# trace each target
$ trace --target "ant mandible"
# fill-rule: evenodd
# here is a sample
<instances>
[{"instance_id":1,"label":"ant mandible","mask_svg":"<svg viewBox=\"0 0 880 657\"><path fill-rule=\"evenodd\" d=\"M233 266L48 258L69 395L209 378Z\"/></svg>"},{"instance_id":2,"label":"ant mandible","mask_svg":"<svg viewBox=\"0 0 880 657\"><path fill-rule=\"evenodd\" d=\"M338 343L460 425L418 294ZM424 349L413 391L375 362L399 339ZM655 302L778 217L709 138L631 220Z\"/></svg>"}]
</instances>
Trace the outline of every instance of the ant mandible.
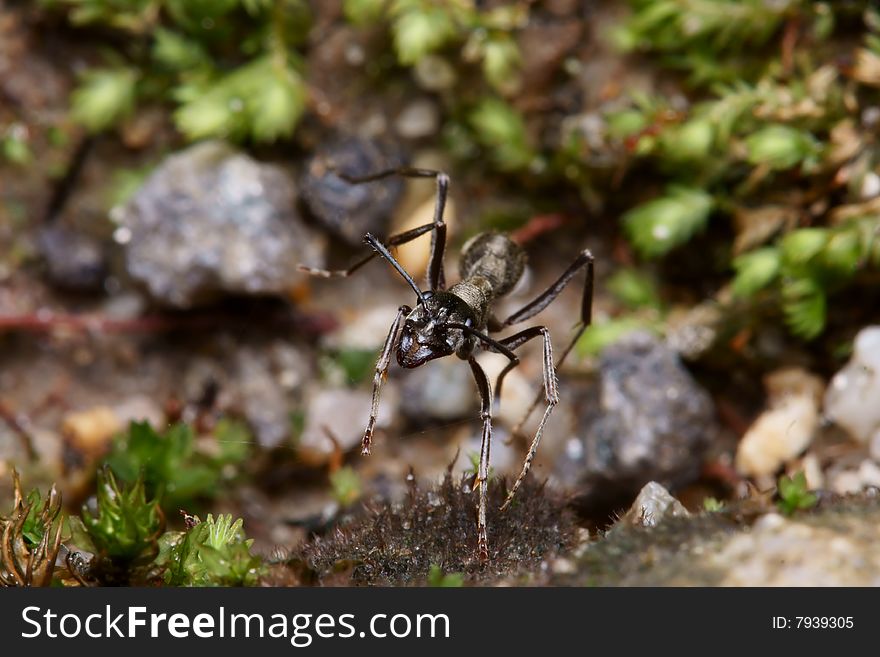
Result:
<instances>
[{"instance_id":1,"label":"ant mandible","mask_svg":"<svg viewBox=\"0 0 880 657\"><path fill-rule=\"evenodd\" d=\"M521 472L502 506L502 511L508 506L529 470L550 414L559 401L558 386L549 331L545 326L534 326L497 340L488 335L529 319L543 310L555 299L581 268L587 268L578 326L574 337L557 362L561 364L590 322L593 285L593 258L589 250L583 250L559 278L544 292L502 321L491 312L494 302L511 291L522 275L526 259L525 251L507 235L496 232L482 232L463 245L459 266L461 279L447 290L443 262L447 228L443 218L450 178L441 171L407 167L393 168L362 177L348 176L331 168L338 176L352 184L362 184L396 175L415 178L436 178L437 189L433 221L388 238L385 244L368 232L364 239L374 251L344 270L323 270L300 265L299 269L311 275L328 278L349 276L378 255L388 261L414 291L417 301L415 308L405 305L399 307L376 365L373 386L371 411L362 442L362 454L369 455L378 411L380 391L394 353L401 368L414 368L434 359L455 354L470 365L481 399L482 438L478 471L475 486L479 486L478 528L478 551L481 561L489 558L486 522L486 506L491 436L492 391L488 378L474 356L476 346L505 356L510 360L499 375L495 387L495 398L499 400L504 376L521 362L513 351L540 335L543 341L543 395L547 406L525 458ZM388 249L411 241L428 232L431 236L430 256L426 276L428 289L423 291ZM540 391L514 430L516 435L540 402Z\"/></svg>"}]
</instances>

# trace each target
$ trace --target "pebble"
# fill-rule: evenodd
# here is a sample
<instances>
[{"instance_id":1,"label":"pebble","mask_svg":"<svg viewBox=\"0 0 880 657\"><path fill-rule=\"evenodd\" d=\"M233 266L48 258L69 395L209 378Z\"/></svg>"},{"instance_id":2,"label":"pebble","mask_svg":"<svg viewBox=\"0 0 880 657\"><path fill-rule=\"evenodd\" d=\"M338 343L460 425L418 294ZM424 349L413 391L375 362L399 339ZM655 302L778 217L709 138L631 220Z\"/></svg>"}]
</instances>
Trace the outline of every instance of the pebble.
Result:
<instances>
[{"instance_id":1,"label":"pebble","mask_svg":"<svg viewBox=\"0 0 880 657\"><path fill-rule=\"evenodd\" d=\"M660 484L652 481L645 485L639 493L635 501L627 512L618 521L637 526L654 527L665 519L673 517L686 517L690 515L686 508Z\"/></svg>"},{"instance_id":2,"label":"pebble","mask_svg":"<svg viewBox=\"0 0 880 657\"><path fill-rule=\"evenodd\" d=\"M583 450L574 450L569 440L557 467L558 472L577 468L579 502L587 508L606 500L632 499L645 484L654 481L668 487L684 485L698 476L705 452L717 433L718 427L711 398L682 365L677 355L659 339L649 333L635 332L603 351L599 366L598 404L591 404L586 400L582 400L583 415L581 441ZM568 456L579 452L579 458L573 461Z\"/></svg>"},{"instance_id":3,"label":"pebble","mask_svg":"<svg viewBox=\"0 0 880 657\"><path fill-rule=\"evenodd\" d=\"M388 220L403 193L404 181L398 175L363 184L352 184L335 173L334 169L347 176L356 177L367 175L402 164L400 156L379 141L359 137L345 136L323 143L308 162L300 181L303 199L314 217L329 230L353 246L362 246L365 233L369 232L385 237Z\"/></svg>"},{"instance_id":4,"label":"pebble","mask_svg":"<svg viewBox=\"0 0 880 657\"><path fill-rule=\"evenodd\" d=\"M435 103L425 97L413 101L404 107L398 116L394 125L397 132L401 137L409 139L418 139L435 135L439 129L440 119L439 111Z\"/></svg>"},{"instance_id":5,"label":"pebble","mask_svg":"<svg viewBox=\"0 0 880 657\"><path fill-rule=\"evenodd\" d=\"M130 275L145 286L154 299L168 305L185 308L229 294L259 295L283 293L304 279L296 264L303 262L316 266L323 265L323 240L302 223L295 209L297 194L294 182L281 167L259 162L221 142L210 141L197 144L166 158L122 210L120 219L127 230L125 245L126 266Z\"/></svg>"},{"instance_id":6,"label":"pebble","mask_svg":"<svg viewBox=\"0 0 880 657\"><path fill-rule=\"evenodd\" d=\"M880 441L880 406L877 402L880 397L880 326L870 326L861 330L855 338L853 354L849 362L833 376L824 398L824 416L844 429L854 439L861 443L873 445L875 441ZM875 451L880 452L879 447Z\"/></svg>"},{"instance_id":7,"label":"pebble","mask_svg":"<svg viewBox=\"0 0 880 657\"><path fill-rule=\"evenodd\" d=\"M821 379L800 368L790 368L776 371L764 377L768 396L768 407L748 429L738 445L735 463L736 468L741 474L752 477L769 477L775 474L781 467L801 454L811 443L819 424L819 403L824 385Z\"/></svg>"},{"instance_id":8,"label":"pebble","mask_svg":"<svg viewBox=\"0 0 880 657\"><path fill-rule=\"evenodd\" d=\"M333 388L313 390L307 397L305 426L297 446L300 456L307 461L317 463L326 462L334 453L336 449L328 432L339 442L339 447L344 453L360 445L369 416L371 403L371 391L359 389ZM377 422L377 430L374 436L374 443L384 439L381 429L388 427L397 413L399 397L393 383L387 382L383 387Z\"/></svg>"},{"instance_id":9,"label":"pebble","mask_svg":"<svg viewBox=\"0 0 880 657\"><path fill-rule=\"evenodd\" d=\"M82 232L60 225L50 225L40 231L38 241L39 249L44 259L49 280L57 287L72 291L100 291L107 273L106 255L102 243L98 240Z\"/></svg>"},{"instance_id":10,"label":"pebble","mask_svg":"<svg viewBox=\"0 0 880 657\"><path fill-rule=\"evenodd\" d=\"M478 406L478 397L471 371L466 363L456 358L443 358L407 372L401 378L402 388L401 411L410 419L418 423L425 423L431 421L448 421L462 418L475 413Z\"/></svg>"},{"instance_id":11,"label":"pebble","mask_svg":"<svg viewBox=\"0 0 880 657\"><path fill-rule=\"evenodd\" d=\"M123 425L117 413L112 409L106 406L98 406L90 409L72 412L66 415L62 421L62 432L64 436L75 448L84 453L98 455L104 451L112 437L123 429Z\"/></svg>"}]
</instances>

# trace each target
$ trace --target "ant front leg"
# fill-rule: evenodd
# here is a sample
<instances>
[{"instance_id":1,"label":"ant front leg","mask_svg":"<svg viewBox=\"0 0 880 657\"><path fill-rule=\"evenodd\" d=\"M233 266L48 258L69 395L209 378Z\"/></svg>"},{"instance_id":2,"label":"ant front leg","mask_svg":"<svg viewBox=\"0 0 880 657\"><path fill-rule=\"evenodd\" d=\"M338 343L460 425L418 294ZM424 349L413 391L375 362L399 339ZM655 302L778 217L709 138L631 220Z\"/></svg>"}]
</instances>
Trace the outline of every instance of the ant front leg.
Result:
<instances>
[{"instance_id":1,"label":"ant front leg","mask_svg":"<svg viewBox=\"0 0 880 657\"><path fill-rule=\"evenodd\" d=\"M481 401L482 437L478 470L475 483L479 488L479 499L477 529L478 533L478 552L480 560L486 562L489 558L487 533L486 510L488 490L489 464L491 441L491 412L492 398L490 385L485 372L472 356L468 361L473 373L480 395Z\"/></svg>"},{"instance_id":2,"label":"ant front leg","mask_svg":"<svg viewBox=\"0 0 880 657\"><path fill-rule=\"evenodd\" d=\"M393 352L399 341L402 327L405 317L413 311L409 306L403 305L398 309L396 317L391 327L379 358L376 364L373 382L371 413L362 441L362 454L369 455L371 450L371 443L377 419L381 387L387 375Z\"/></svg>"}]
</instances>

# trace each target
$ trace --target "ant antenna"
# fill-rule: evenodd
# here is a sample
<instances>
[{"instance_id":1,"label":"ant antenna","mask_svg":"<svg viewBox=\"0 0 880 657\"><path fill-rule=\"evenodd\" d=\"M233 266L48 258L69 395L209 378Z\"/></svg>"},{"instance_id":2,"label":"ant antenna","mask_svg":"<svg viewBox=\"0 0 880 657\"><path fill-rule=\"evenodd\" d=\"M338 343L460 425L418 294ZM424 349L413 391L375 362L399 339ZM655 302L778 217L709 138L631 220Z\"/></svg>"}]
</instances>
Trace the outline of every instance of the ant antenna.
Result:
<instances>
[{"instance_id":1,"label":"ant antenna","mask_svg":"<svg viewBox=\"0 0 880 657\"><path fill-rule=\"evenodd\" d=\"M379 255L389 262L411 287L416 294L420 303L428 310L427 300L423 293L410 275L379 240L369 232L364 237L366 243L370 245Z\"/></svg>"}]
</instances>

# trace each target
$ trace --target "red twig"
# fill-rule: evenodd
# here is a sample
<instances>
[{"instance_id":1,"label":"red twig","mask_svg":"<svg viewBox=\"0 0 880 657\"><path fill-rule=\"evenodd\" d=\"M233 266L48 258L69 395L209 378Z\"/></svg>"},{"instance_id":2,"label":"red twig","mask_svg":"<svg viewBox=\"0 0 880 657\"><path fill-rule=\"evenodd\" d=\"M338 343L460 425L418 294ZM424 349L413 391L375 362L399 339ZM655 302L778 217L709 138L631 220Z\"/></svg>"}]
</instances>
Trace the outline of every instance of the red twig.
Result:
<instances>
[{"instance_id":1,"label":"red twig","mask_svg":"<svg viewBox=\"0 0 880 657\"><path fill-rule=\"evenodd\" d=\"M195 329L219 327L237 323L252 322L252 317L228 315L153 315L127 319L115 319L94 315L82 315L59 313L39 312L25 315L0 315L0 331L47 332L58 330L66 330L71 332L117 334L157 333L185 329L191 330ZM319 334L325 333L335 328L336 321L329 315L316 315L285 318L304 333Z\"/></svg>"},{"instance_id":2,"label":"red twig","mask_svg":"<svg viewBox=\"0 0 880 657\"><path fill-rule=\"evenodd\" d=\"M530 218L526 224L511 233L511 238L517 243L521 245L525 244L533 240L542 234L555 230L565 224L568 219L563 214L553 214L537 215Z\"/></svg>"}]
</instances>

